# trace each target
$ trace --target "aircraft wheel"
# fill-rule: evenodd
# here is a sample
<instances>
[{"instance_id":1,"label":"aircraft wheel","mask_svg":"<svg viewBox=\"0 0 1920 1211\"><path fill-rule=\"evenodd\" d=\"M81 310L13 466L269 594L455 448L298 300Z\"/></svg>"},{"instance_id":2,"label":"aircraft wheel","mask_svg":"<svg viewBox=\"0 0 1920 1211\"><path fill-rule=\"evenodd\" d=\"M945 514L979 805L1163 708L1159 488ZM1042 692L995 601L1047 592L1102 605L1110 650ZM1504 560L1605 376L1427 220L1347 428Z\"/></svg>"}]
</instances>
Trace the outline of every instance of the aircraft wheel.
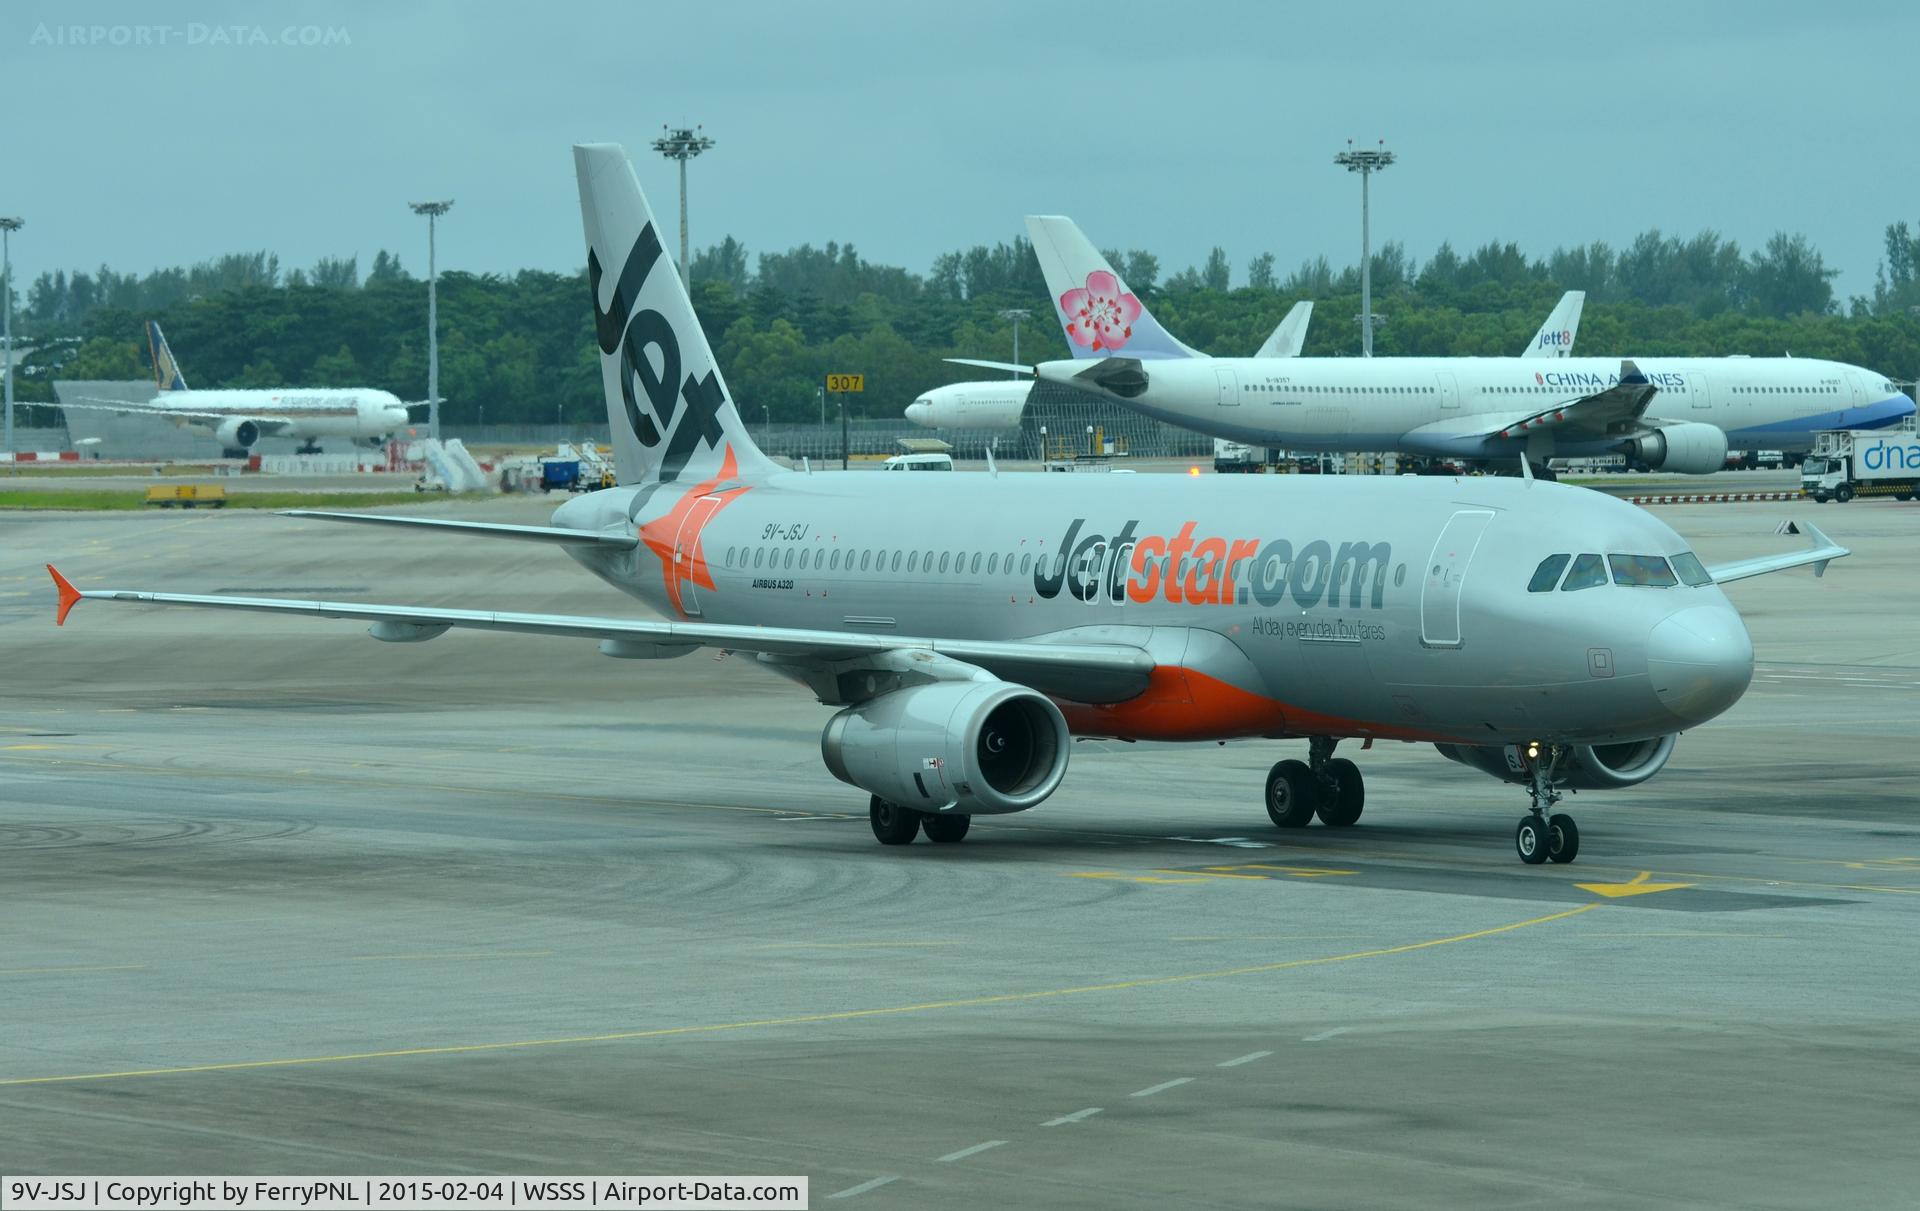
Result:
<instances>
[{"instance_id":1,"label":"aircraft wheel","mask_svg":"<svg viewBox=\"0 0 1920 1211\"><path fill-rule=\"evenodd\" d=\"M1554 863L1571 863L1576 859L1579 848L1579 833L1573 818L1569 814L1557 813L1550 817L1548 823L1548 855Z\"/></svg>"},{"instance_id":2,"label":"aircraft wheel","mask_svg":"<svg viewBox=\"0 0 1920 1211\"><path fill-rule=\"evenodd\" d=\"M870 800L870 824L877 839L884 845L909 845L916 838L921 826L921 814L912 810L882 799L876 795Z\"/></svg>"},{"instance_id":3,"label":"aircraft wheel","mask_svg":"<svg viewBox=\"0 0 1920 1211\"><path fill-rule=\"evenodd\" d=\"M1904 503L1910 501L1914 498L1912 492L1896 492L1894 495L1895 500Z\"/></svg>"},{"instance_id":4,"label":"aircraft wheel","mask_svg":"<svg viewBox=\"0 0 1920 1211\"><path fill-rule=\"evenodd\" d=\"M1530 865L1542 864L1548 857L1548 843L1544 821L1536 815L1529 815L1521 819L1516 829L1515 838L1516 849L1522 861Z\"/></svg>"},{"instance_id":5,"label":"aircraft wheel","mask_svg":"<svg viewBox=\"0 0 1920 1211\"><path fill-rule=\"evenodd\" d=\"M1268 773L1265 788L1266 809L1273 823L1280 828L1303 828L1312 821L1318 796L1314 777L1306 763L1293 759L1277 762Z\"/></svg>"},{"instance_id":6,"label":"aircraft wheel","mask_svg":"<svg viewBox=\"0 0 1920 1211\"><path fill-rule=\"evenodd\" d=\"M970 829L971 815L952 813L948 814L926 814L922 817L921 826L927 838L934 843L956 843L964 839Z\"/></svg>"},{"instance_id":7,"label":"aircraft wheel","mask_svg":"<svg viewBox=\"0 0 1920 1211\"><path fill-rule=\"evenodd\" d=\"M1360 818L1364 804L1364 782L1360 771L1355 763L1343 758L1333 758L1327 765L1326 774L1333 784L1330 791L1323 785L1316 811L1323 824L1332 827L1350 827Z\"/></svg>"},{"instance_id":8,"label":"aircraft wheel","mask_svg":"<svg viewBox=\"0 0 1920 1211\"><path fill-rule=\"evenodd\" d=\"M1842 484L1837 486L1832 493L1837 503L1849 503L1855 495L1853 487L1849 484Z\"/></svg>"}]
</instances>

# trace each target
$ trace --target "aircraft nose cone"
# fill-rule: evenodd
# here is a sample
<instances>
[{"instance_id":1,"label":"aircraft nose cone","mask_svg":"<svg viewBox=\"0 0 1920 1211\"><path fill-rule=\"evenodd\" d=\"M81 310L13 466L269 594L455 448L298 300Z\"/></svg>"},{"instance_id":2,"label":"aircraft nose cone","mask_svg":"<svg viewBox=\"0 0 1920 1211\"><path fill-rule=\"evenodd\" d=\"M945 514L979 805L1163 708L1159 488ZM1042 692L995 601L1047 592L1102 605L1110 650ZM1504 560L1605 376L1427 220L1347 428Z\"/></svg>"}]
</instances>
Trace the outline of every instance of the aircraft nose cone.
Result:
<instances>
[{"instance_id":1,"label":"aircraft nose cone","mask_svg":"<svg viewBox=\"0 0 1920 1211\"><path fill-rule=\"evenodd\" d=\"M906 418L918 424L931 427L932 423L931 405L919 400L908 405L905 410Z\"/></svg>"},{"instance_id":2,"label":"aircraft nose cone","mask_svg":"<svg viewBox=\"0 0 1920 1211\"><path fill-rule=\"evenodd\" d=\"M1648 647L1648 669L1652 686L1661 705L1687 727L1702 723L1724 712L1740 698L1752 680L1754 647L1742 620L1729 605L1687 607L1658 622L1651 630Z\"/></svg>"}]
</instances>

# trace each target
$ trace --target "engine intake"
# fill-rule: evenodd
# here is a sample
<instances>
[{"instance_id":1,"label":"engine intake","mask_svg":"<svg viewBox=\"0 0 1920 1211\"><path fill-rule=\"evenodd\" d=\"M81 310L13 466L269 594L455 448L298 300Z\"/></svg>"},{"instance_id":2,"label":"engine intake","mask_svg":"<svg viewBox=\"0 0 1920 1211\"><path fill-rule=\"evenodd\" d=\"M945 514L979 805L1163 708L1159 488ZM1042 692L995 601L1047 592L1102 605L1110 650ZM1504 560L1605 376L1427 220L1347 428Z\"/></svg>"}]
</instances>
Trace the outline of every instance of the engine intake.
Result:
<instances>
[{"instance_id":1,"label":"engine intake","mask_svg":"<svg viewBox=\"0 0 1920 1211\"><path fill-rule=\"evenodd\" d=\"M258 439L260 434L258 425L253 420L241 418L233 418L222 422L217 431L218 439L224 447L231 449L250 449Z\"/></svg>"},{"instance_id":2,"label":"engine intake","mask_svg":"<svg viewBox=\"0 0 1920 1211\"><path fill-rule=\"evenodd\" d=\"M1716 426L1701 422L1685 422L1659 427L1650 433L1631 439L1623 448L1630 458L1653 469L1686 474L1707 474L1724 470L1728 446L1726 433Z\"/></svg>"},{"instance_id":3,"label":"engine intake","mask_svg":"<svg viewBox=\"0 0 1920 1211\"><path fill-rule=\"evenodd\" d=\"M1677 738L1672 734L1648 740L1593 746L1573 746L1557 771L1554 785L1579 790L1618 789L1637 785L1656 775L1669 760ZM1436 749L1450 759L1505 781L1523 784L1528 780L1520 746L1480 746L1436 744Z\"/></svg>"},{"instance_id":4,"label":"engine intake","mask_svg":"<svg viewBox=\"0 0 1920 1211\"><path fill-rule=\"evenodd\" d=\"M953 804L966 814L999 814L1027 810L1050 796L1064 779L1071 736L1062 714L1050 699L1024 687L996 681L936 682L897 690L841 711L828 722L821 740L824 763L837 778L895 804L927 811Z\"/></svg>"}]
</instances>

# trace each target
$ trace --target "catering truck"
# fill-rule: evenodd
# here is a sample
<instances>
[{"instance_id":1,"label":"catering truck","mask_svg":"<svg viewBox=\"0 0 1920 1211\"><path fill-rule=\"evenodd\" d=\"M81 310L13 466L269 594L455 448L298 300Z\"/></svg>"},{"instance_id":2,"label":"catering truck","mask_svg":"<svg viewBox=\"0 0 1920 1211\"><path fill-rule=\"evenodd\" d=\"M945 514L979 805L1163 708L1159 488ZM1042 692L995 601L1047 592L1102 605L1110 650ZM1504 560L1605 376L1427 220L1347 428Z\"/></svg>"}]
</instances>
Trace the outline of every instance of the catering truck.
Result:
<instances>
[{"instance_id":1,"label":"catering truck","mask_svg":"<svg viewBox=\"0 0 1920 1211\"><path fill-rule=\"evenodd\" d=\"M1801 467L1803 491L1821 504L1830 501L1847 502L1861 495L1890 495L1900 501L1911 501L1920 491L1920 432L1907 428L1895 430L1859 431L1840 430L1819 432Z\"/></svg>"}]
</instances>

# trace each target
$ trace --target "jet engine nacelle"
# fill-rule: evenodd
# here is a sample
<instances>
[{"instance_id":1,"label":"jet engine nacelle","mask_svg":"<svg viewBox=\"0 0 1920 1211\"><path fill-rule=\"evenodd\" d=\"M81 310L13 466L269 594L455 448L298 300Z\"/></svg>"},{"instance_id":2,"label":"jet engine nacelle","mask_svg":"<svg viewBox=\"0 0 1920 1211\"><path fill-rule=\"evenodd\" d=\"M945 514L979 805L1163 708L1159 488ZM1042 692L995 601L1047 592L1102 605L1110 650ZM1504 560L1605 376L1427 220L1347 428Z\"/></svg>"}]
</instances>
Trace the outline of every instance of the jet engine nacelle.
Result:
<instances>
[{"instance_id":1,"label":"jet engine nacelle","mask_svg":"<svg viewBox=\"0 0 1920 1211\"><path fill-rule=\"evenodd\" d=\"M258 425L252 420L243 418L232 418L223 422L216 431L216 435L223 447L230 449L248 449L257 441L260 434Z\"/></svg>"},{"instance_id":2,"label":"jet engine nacelle","mask_svg":"<svg viewBox=\"0 0 1920 1211\"><path fill-rule=\"evenodd\" d=\"M1571 747L1556 772L1555 785L1579 790L1616 789L1634 786L1651 778L1665 766L1673 750L1677 736L1672 734L1648 740L1614 744ZM1438 744L1434 746L1446 757L1505 781L1524 784L1528 779L1521 746L1479 746Z\"/></svg>"},{"instance_id":3,"label":"jet engine nacelle","mask_svg":"<svg viewBox=\"0 0 1920 1211\"><path fill-rule=\"evenodd\" d=\"M822 736L822 755L829 770L839 779L890 802L928 811L952 805L965 814L998 814L1027 810L1047 798L1061 783L1068 763L1070 734L1062 714L1050 699L1024 687L997 681L935 682L896 690L844 710L830 720Z\"/></svg>"},{"instance_id":4,"label":"jet engine nacelle","mask_svg":"<svg viewBox=\"0 0 1920 1211\"><path fill-rule=\"evenodd\" d=\"M1632 439L1625 448L1629 458L1656 470L1690 474L1706 474L1725 470L1728 444L1725 432L1716 426L1700 422L1684 422L1659 427L1652 432Z\"/></svg>"}]
</instances>

